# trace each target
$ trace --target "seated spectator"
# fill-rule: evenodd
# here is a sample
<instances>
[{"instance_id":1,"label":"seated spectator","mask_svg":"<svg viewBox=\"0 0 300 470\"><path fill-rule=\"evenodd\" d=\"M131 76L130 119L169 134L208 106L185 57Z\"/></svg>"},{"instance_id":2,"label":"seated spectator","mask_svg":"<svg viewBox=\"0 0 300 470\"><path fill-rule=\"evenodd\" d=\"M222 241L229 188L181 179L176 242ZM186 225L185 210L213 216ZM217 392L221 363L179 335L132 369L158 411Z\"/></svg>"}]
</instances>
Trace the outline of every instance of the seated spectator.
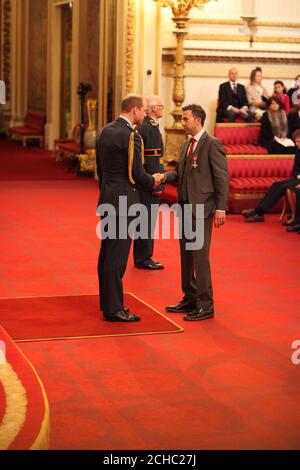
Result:
<instances>
[{"instance_id":1,"label":"seated spectator","mask_svg":"<svg viewBox=\"0 0 300 470\"><path fill-rule=\"evenodd\" d=\"M294 92L297 92L300 88L300 74L296 76L295 81L294 87L292 88L288 91L288 95L290 100L290 108L293 108L297 103L296 104L297 98L297 93ZM298 103L299 105L299 100Z\"/></svg>"},{"instance_id":2,"label":"seated spectator","mask_svg":"<svg viewBox=\"0 0 300 470\"><path fill-rule=\"evenodd\" d=\"M300 233L300 184L297 185L297 186L293 188L293 190L296 194L296 209L295 220L293 226L288 228L287 231L290 232L298 232L299 235Z\"/></svg>"},{"instance_id":3,"label":"seated spectator","mask_svg":"<svg viewBox=\"0 0 300 470\"><path fill-rule=\"evenodd\" d=\"M292 177L290 179L277 182L273 183L269 189L256 208L251 209L242 211L242 214L245 218L246 222L264 222L264 214L273 206L274 206L279 199L286 194L287 189L297 187L300 183L300 130L295 132L294 138L296 145L295 157L294 162L292 173ZM297 212L296 215L297 218Z\"/></svg>"},{"instance_id":4,"label":"seated spectator","mask_svg":"<svg viewBox=\"0 0 300 470\"><path fill-rule=\"evenodd\" d=\"M288 134L289 138L292 138L293 135L297 129L300 129L300 105L297 105L289 112L288 117L288 128L289 132Z\"/></svg>"},{"instance_id":5,"label":"seated spectator","mask_svg":"<svg viewBox=\"0 0 300 470\"><path fill-rule=\"evenodd\" d=\"M266 89L261 85L262 79L262 71L260 67L257 67L251 71L250 78L250 82L246 89L247 91L247 96L250 107L250 112L254 114L255 118L260 120L266 108L266 104L268 101L268 93Z\"/></svg>"},{"instance_id":6,"label":"seated spectator","mask_svg":"<svg viewBox=\"0 0 300 470\"><path fill-rule=\"evenodd\" d=\"M283 107L286 113L288 113L290 109L290 100L283 82L279 80L276 80L274 83L274 92L272 96L275 97L279 98L282 101Z\"/></svg>"},{"instance_id":7,"label":"seated spectator","mask_svg":"<svg viewBox=\"0 0 300 470\"><path fill-rule=\"evenodd\" d=\"M223 118L227 118L229 122L235 122L237 118L239 118L249 122L253 121L253 117L249 111L246 90L244 86L237 83L238 77L238 72L236 68L231 68L228 73L229 81L221 84L219 88L218 102L217 115L217 122L221 122Z\"/></svg>"},{"instance_id":8,"label":"seated spectator","mask_svg":"<svg viewBox=\"0 0 300 470\"><path fill-rule=\"evenodd\" d=\"M274 97L269 100L267 110L261 119L261 142L263 146L267 148L269 153L274 154L290 154L295 152L293 142L287 139L288 133L288 123L286 114L283 109L283 105L280 99Z\"/></svg>"}]
</instances>

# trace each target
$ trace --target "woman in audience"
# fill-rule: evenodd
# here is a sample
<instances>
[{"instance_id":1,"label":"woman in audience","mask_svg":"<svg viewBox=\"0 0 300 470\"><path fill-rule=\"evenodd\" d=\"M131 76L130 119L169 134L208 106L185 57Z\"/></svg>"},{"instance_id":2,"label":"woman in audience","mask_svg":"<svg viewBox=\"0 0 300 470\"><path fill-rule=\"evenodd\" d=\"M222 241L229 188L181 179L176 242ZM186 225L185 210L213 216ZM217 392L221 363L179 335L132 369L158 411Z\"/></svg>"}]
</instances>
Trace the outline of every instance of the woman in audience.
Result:
<instances>
[{"instance_id":1,"label":"woman in audience","mask_svg":"<svg viewBox=\"0 0 300 470\"><path fill-rule=\"evenodd\" d=\"M266 104L268 100L268 93L266 89L261 85L262 79L262 71L260 67L257 67L251 71L250 78L250 82L247 88L247 94L248 100L250 107L250 111L255 114L256 119L260 120L266 109Z\"/></svg>"},{"instance_id":2,"label":"woman in audience","mask_svg":"<svg viewBox=\"0 0 300 470\"><path fill-rule=\"evenodd\" d=\"M299 100L300 96L296 97L298 96L296 95L300 95L300 74L296 76L295 80L295 84L293 88L292 88L288 91L288 95L290 100L290 106L292 109L295 105L299 104Z\"/></svg>"},{"instance_id":3,"label":"woman in audience","mask_svg":"<svg viewBox=\"0 0 300 470\"><path fill-rule=\"evenodd\" d=\"M275 97L277 97L282 102L285 112L288 113L290 109L290 99L288 95L287 96L287 92L283 82L280 80L276 80L274 83L274 92L272 96Z\"/></svg>"},{"instance_id":4,"label":"woman in audience","mask_svg":"<svg viewBox=\"0 0 300 470\"><path fill-rule=\"evenodd\" d=\"M288 122L286 114L283 108L282 102L279 98L273 97L268 101L267 110L264 114L261 121L261 142L263 146L267 148L269 153L274 154L291 154L295 153L295 148L292 142L287 138L288 134Z\"/></svg>"}]
</instances>

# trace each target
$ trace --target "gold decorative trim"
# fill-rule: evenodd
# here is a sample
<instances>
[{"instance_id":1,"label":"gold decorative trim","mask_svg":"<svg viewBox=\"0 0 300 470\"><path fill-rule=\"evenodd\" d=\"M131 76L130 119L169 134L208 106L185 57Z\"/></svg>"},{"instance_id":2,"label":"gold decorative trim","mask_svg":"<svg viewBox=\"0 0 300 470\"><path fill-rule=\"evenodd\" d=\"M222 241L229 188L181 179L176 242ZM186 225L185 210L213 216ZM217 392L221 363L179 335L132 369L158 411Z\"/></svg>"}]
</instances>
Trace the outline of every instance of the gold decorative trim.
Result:
<instances>
[{"instance_id":1,"label":"gold decorative trim","mask_svg":"<svg viewBox=\"0 0 300 470\"><path fill-rule=\"evenodd\" d=\"M0 364L0 382L1 382L5 393L6 405L5 413L0 428L0 450L5 450L9 448L20 431L26 419L27 403L26 391L13 368L12 368L11 364L7 363Z\"/></svg>"},{"instance_id":2,"label":"gold decorative trim","mask_svg":"<svg viewBox=\"0 0 300 470\"><path fill-rule=\"evenodd\" d=\"M276 57L261 57L253 56L249 57L231 56L221 55L223 56L201 55L185 55L185 62L196 63L194 62L207 63L216 63L220 62L239 63L254 63L258 62L263 63L293 64L300 64L300 57L296 58ZM162 59L163 63L169 63L174 61L174 55L170 54L163 54ZM229 51L222 51L225 52Z\"/></svg>"},{"instance_id":3,"label":"gold decorative trim","mask_svg":"<svg viewBox=\"0 0 300 470\"><path fill-rule=\"evenodd\" d=\"M244 194L242 193L234 193L230 192L229 195L229 200L244 200L248 199L252 200L256 199L260 199L265 195L266 191L265 192L257 193Z\"/></svg>"},{"instance_id":4,"label":"gold decorative trim","mask_svg":"<svg viewBox=\"0 0 300 470\"><path fill-rule=\"evenodd\" d=\"M258 123L227 123L223 122L225 123L217 123L216 122L215 127L219 128L226 127L224 128L231 127L257 127L261 125L261 124L257 122Z\"/></svg>"},{"instance_id":5,"label":"gold decorative trim","mask_svg":"<svg viewBox=\"0 0 300 470\"><path fill-rule=\"evenodd\" d=\"M130 93L134 91L134 75L135 53L136 27L136 4L135 0L127 0L127 25L126 48L126 84L125 86L126 90L126 94Z\"/></svg>"},{"instance_id":6,"label":"gold decorative trim","mask_svg":"<svg viewBox=\"0 0 300 470\"><path fill-rule=\"evenodd\" d=\"M223 41L246 42L250 42L250 35L236 35L214 34L205 34L193 33L189 33L185 36L187 40L212 41ZM255 36L254 42L269 43L283 43L300 44L300 37L295 38L287 37L259 36Z\"/></svg>"},{"instance_id":7,"label":"gold decorative trim","mask_svg":"<svg viewBox=\"0 0 300 470\"><path fill-rule=\"evenodd\" d=\"M229 159L246 159L265 160L269 160L284 159L293 161L294 159L294 155L292 154L228 154L225 156Z\"/></svg>"},{"instance_id":8,"label":"gold decorative trim","mask_svg":"<svg viewBox=\"0 0 300 470\"><path fill-rule=\"evenodd\" d=\"M204 25L202 24L217 25L235 25L239 26L244 24L245 23L241 20L237 20L215 19L190 19L189 23L192 24L199 24ZM254 26L267 27L273 27L288 28L299 29L300 27L300 23L280 22L270 22L258 21L253 23Z\"/></svg>"}]
</instances>

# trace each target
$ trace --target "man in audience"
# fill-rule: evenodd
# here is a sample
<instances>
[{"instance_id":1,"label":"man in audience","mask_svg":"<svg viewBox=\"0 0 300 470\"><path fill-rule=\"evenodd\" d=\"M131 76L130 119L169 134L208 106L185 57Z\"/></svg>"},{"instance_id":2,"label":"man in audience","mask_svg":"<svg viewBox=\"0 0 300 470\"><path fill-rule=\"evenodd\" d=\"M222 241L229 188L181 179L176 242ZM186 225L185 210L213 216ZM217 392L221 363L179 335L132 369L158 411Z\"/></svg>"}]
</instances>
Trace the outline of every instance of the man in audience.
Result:
<instances>
[{"instance_id":1,"label":"man in audience","mask_svg":"<svg viewBox=\"0 0 300 470\"><path fill-rule=\"evenodd\" d=\"M294 164L291 178L287 180L279 181L273 183L269 189L256 208L244 210L243 209L242 214L245 218L246 222L264 222L264 214L279 201L282 196L284 196L289 188L293 189L297 187L300 183L300 129L294 133L294 139L296 146L296 150Z\"/></svg>"},{"instance_id":2,"label":"man in audience","mask_svg":"<svg viewBox=\"0 0 300 470\"><path fill-rule=\"evenodd\" d=\"M221 122L224 117L230 122L235 122L237 118L239 118L250 123L253 119L253 115L249 112L247 96L245 87L242 85L237 83L238 77L238 72L236 68L231 68L228 73L229 81L221 84L219 88L219 92L217 114L217 122Z\"/></svg>"},{"instance_id":3,"label":"man in audience","mask_svg":"<svg viewBox=\"0 0 300 470\"><path fill-rule=\"evenodd\" d=\"M289 232L298 232L296 233L300 234L300 184L295 187L294 190L296 194L296 208L295 219L295 223L292 227L288 227L287 230Z\"/></svg>"}]
</instances>

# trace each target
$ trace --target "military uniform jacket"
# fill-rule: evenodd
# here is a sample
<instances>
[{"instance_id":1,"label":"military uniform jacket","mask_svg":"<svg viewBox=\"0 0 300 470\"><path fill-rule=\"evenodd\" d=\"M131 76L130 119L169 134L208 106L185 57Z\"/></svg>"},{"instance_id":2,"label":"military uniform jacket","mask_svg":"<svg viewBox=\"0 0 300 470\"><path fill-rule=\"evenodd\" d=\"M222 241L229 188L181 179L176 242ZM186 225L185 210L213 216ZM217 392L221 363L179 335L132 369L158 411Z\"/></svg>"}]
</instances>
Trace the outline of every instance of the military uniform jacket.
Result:
<instances>
[{"instance_id":1,"label":"military uniform jacket","mask_svg":"<svg viewBox=\"0 0 300 470\"><path fill-rule=\"evenodd\" d=\"M158 173L163 173L163 166L160 162L160 160L163 155L163 142L161 133L159 129L158 123L152 118L150 116L146 116L141 126L139 126L138 130L143 140L144 144L144 154L145 160L144 167L147 172L151 174ZM159 192L163 189L161 184L154 192ZM139 187L140 190L144 188Z\"/></svg>"},{"instance_id":2,"label":"military uniform jacket","mask_svg":"<svg viewBox=\"0 0 300 470\"><path fill-rule=\"evenodd\" d=\"M97 171L99 182L100 195L98 204L109 203L114 206L118 215L120 196L127 196L128 200L128 206L139 202L139 192L136 190L136 183L145 190L151 191L155 179L147 173L143 167L142 160L142 143L141 138L137 131L132 128L128 122L121 117L120 118L104 127L98 136L96 145L97 153L96 159L97 163ZM129 154L130 142L131 138L134 138L133 145L133 156L130 170ZM130 180L130 172L135 183Z\"/></svg>"}]
</instances>

